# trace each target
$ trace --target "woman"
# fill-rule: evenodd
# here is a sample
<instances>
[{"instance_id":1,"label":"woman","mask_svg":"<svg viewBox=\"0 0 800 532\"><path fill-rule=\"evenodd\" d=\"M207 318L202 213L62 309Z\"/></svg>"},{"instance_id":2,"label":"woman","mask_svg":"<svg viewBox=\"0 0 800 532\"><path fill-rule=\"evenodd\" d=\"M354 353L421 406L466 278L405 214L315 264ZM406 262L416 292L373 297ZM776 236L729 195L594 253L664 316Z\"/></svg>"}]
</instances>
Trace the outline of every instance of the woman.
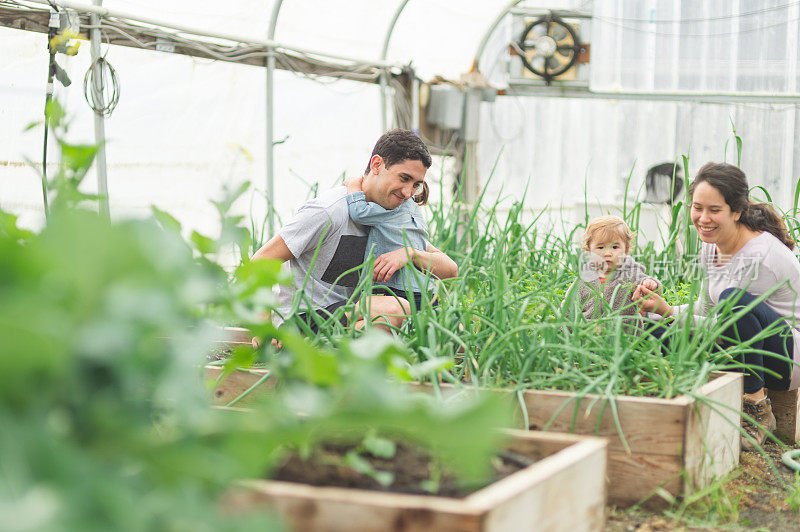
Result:
<instances>
[{"instance_id":1,"label":"woman","mask_svg":"<svg viewBox=\"0 0 800 532\"><path fill-rule=\"evenodd\" d=\"M722 300L731 299L735 309L743 309L759 297L775 289L767 298L753 307L723 333L723 346L730 346L733 341L746 342L777 322L777 327L772 334L753 343L753 351L746 353L739 359L749 366L744 376L743 411L757 422L757 427L743 419L744 428L760 446L766 438L766 431L775 430L775 419L765 389L784 390L796 388L800 383L800 372L793 362L800 360L800 304L797 300L800 289L800 264L792 252L795 243L788 234L784 222L770 204L751 202L745 174L738 167L723 163L707 163L699 171L691 187L691 219L701 240L700 264L704 269L705 304L698 311L706 315L710 308ZM654 312L662 317L677 316L688 310L688 305L671 307L660 295L640 285L632 296L643 311ZM752 440L742 437L742 444L745 449L753 448ZM762 354L764 352L775 353L775 357Z\"/></svg>"}]
</instances>

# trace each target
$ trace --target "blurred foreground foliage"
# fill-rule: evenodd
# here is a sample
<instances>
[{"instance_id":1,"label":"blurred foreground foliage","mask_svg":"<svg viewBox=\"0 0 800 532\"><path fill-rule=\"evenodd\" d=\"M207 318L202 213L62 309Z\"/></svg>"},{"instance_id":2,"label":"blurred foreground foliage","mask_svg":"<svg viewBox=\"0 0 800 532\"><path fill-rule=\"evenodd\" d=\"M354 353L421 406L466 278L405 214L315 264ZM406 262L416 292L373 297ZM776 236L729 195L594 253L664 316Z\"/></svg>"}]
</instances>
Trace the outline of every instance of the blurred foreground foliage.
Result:
<instances>
[{"instance_id":1,"label":"blurred foreground foliage","mask_svg":"<svg viewBox=\"0 0 800 532\"><path fill-rule=\"evenodd\" d=\"M155 211L154 220L107 222L87 208L95 198L77 191L95 152L68 144L63 111L54 105L50 110L61 151L61 169L49 184L52 195L48 223L38 234L18 228L14 215L0 212L0 354L5 366L0 374L0 527L4 530L270 530L281 527L271 516L256 512L236 516L225 512L224 494L238 478L264 477L288 448L305 452L321 441L361 442L381 436L423 444L467 479L482 478L499 434L490 428L506 424L507 409L495 403L463 397L444 406L432 396L412 395L398 383L427 370L415 364L405 346L374 331L355 341L344 340L336 349L314 347L290 329L274 329L263 312L273 304L272 287L283 279L278 264L266 260L251 264L245 256L233 279L210 259L212 252L231 242L246 242L249 237L228 214L230 198L218 202L224 232L216 239L194 235L186 241L180 235L180 225L166 213ZM281 339L284 350L240 348L226 366L227 372L261 358L282 382L275 395L254 405L250 414L212 408L201 376L205 355L218 331L207 317L213 315L248 323L266 336ZM229 192L235 198L243 188Z\"/></svg>"},{"instance_id":2,"label":"blurred foreground foliage","mask_svg":"<svg viewBox=\"0 0 800 532\"><path fill-rule=\"evenodd\" d=\"M190 250L180 239L149 222L104 223L95 213L67 207L56 207L41 234L27 235L21 242L7 231L0 239L0 356L5 366L0 375L0 512L5 530L189 530L234 529L273 523L269 518L225 516L215 499L235 477L259 475L266 463L268 447L238 445L245 437L254 444L264 435L227 427L229 420L210 408L196 368L211 333L197 310L217 292L219 276L194 261Z\"/></svg>"}]
</instances>

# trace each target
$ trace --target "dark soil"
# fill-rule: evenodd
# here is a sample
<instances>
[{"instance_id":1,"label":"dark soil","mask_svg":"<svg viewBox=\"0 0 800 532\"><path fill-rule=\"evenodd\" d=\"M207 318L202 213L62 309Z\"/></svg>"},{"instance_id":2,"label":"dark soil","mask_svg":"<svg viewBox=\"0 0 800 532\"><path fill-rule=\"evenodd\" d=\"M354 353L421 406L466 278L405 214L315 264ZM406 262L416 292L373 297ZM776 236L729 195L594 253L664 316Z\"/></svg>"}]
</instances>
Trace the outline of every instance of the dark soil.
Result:
<instances>
[{"instance_id":1,"label":"dark soil","mask_svg":"<svg viewBox=\"0 0 800 532\"><path fill-rule=\"evenodd\" d=\"M414 446L398 445L395 456L389 459L375 457L365 452L359 454L378 471L388 471L394 474L394 482L385 488L371 477L353 470L345 461L346 454L356 446L326 444L320 447L306 461L296 453L290 454L282 464L270 475L270 479L308 484L316 486L343 487L417 494L433 494L441 496L462 498L493 482L520 470L534 462L532 458L511 453L504 453L492 459L492 477L482 482L467 484L459 481L450 471L443 470L435 471L436 464L429 454ZM425 489L426 482L435 477L439 478L438 489L431 491Z\"/></svg>"},{"instance_id":2,"label":"dark soil","mask_svg":"<svg viewBox=\"0 0 800 532\"><path fill-rule=\"evenodd\" d=\"M800 483L795 484L795 473L781 463L781 455L788 449L769 441L763 448L769 459L756 451L742 452L739 466L722 482L697 501L679 503L662 513L654 513L641 510L627 510L608 509L606 530L616 532L644 532L668 530L719 530L750 531L754 530L779 531L800 531L800 512L796 509L800 501ZM785 482L786 486L781 485L779 477ZM793 502L795 510L788 504Z\"/></svg>"}]
</instances>

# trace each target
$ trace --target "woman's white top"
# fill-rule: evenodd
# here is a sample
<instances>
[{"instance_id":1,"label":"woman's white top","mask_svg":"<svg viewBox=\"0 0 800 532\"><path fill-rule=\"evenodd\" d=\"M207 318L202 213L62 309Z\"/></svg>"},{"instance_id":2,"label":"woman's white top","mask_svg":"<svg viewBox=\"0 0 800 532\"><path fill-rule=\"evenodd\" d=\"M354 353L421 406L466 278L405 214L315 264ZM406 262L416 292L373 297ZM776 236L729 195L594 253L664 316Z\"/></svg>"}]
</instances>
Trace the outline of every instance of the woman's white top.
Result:
<instances>
[{"instance_id":1,"label":"woman's white top","mask_svg":"<svg viewBox=\"0 0 800 532\"><path fill-rule=\"evenodd\" d=\"M769 232L765 231L748 241L726 264L718 265L716 259L717 245L703 242L699 258L699 265L704 271L704 301L694 307L695 314L703 316L708 315L709 310L718 303L722 292L728 288L739 288L757 296L763 295L777 286L779 287L763 301L779 315L785 318L792 330L794 342L793 366L790 389L800 388L800 315L800 261L781 241ZM673 315L684 314L690 305L678 305L673 307Z\"/></svg>"}]
</instances>

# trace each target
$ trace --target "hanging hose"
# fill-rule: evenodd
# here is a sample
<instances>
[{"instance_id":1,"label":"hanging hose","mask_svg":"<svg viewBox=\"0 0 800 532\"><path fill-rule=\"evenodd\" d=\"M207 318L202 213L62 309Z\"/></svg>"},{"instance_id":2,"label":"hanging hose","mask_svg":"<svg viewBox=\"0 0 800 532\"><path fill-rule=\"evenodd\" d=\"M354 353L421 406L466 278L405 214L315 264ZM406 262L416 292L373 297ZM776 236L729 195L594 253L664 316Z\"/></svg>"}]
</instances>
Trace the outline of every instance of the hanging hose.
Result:
<instances>
[{"instance_id":1,"label":"hanging hose","mask_svg":"<svg viewBox=\"0 0 800 532\"><path fill-rule=\"evenodd\" d=\"M115 70L112 66L105 58L104 56L96 58L85 74L83 87L85 99L94 112L100 116L106 117L110 117L119 101L120 87L119 81Z\"/></svg>"},{"instance_id":2,"label":"hanging hose","mask_svg":"<svg viewBox=\"0 0 800 532\"><path fill-rule=\"evenodd\" d=\"M48 74L46 88L44 130L42 162L42 189L45 220L48 220L49 214L47 168L48 135L49 123L48 109L54 93L54 80L56 73L57 66L55 60L56 52L50 45L51 41L56 35L59 23L58 15L54 12L50 18L47 39L47 48L49 56L48 65ZM57 13L58 8L51 4Z\"/></svg>"},{"instance_id":3,"label":"hanging hose","mask_svg":"<svg viewBox=\"0 0 800 532\"><path fill-rule=\"evenodd\" d=\"M784 465L795 471L800 472L800 462L797 461L797 458L800 457L800 449L794 449L784 453L781 458Z\"/></svg>"}]
</instances>

